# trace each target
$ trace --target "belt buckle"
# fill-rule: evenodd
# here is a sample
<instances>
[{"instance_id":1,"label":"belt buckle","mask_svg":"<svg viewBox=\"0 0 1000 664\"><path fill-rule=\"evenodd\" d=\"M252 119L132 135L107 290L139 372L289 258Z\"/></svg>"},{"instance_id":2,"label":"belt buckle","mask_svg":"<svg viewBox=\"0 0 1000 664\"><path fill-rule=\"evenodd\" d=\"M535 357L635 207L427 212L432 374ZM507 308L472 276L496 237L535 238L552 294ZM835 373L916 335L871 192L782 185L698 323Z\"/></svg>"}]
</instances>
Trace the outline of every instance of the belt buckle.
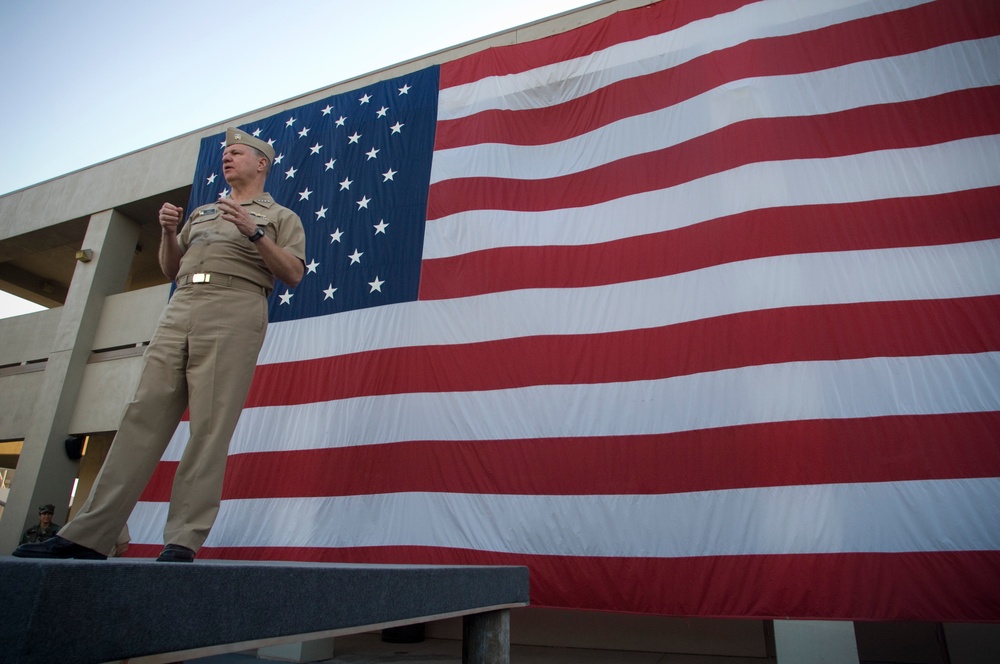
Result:
<instances>
[{"instance_id":1,"label":"belt buckle","mask_svg":"<svg viewBox=\"0 0 1000 664\"><path fill-rule=\"evenodd\" d=\"M210 283L211 277L211 273L193 273L191 279L191 283Z\"/></svg>"}]
</instances>

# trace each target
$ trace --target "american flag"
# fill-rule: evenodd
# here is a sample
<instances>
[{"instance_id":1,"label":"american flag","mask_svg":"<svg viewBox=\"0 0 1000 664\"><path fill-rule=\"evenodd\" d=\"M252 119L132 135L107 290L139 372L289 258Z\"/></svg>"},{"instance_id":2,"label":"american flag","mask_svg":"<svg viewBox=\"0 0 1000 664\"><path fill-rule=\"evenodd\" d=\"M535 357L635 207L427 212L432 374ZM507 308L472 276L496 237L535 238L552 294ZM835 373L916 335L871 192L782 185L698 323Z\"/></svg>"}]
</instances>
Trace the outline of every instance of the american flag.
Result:
<instances>
[{"instance_id":1,"label":"american flag","mask_svg":"<svg viewBox=\"0 0 1000 664\"><path fill-rule=\"evenodd\" d=\"M307 230L306 278L292 291L279 283L270 302L270 321L280 322L414 300L417 296L437 103L438 71L434 68L328 98L242 126L246 131L275 147L275 157L265 188L278 202L296 211ZM225 133L203 139L191 195L190 210L230 194L221 172L221 158L225 140Z\"/></svg>"},{"instance_id":2,"label":"american flag","mask_svg":"<svg viewBox=\"0 0 1000 664\"><path fill-rule=\"evenodd\" d=\"M665 0L539 40L489 50L245 124L280 153L268 189L301 216L308 232L308 274L294 291L279 285L271 303L272 321L247 405L231 446L222 509L202 557L350 562L528 564L533 605L693 616L1000 621L1000 7L980 0L710 0ZM183 423L130 521L137 553L157 552L172 475L187 432ZM222 135L204 141L191 204L207 203L225 192L217 174Z\"/></svg>"}]
</instances>

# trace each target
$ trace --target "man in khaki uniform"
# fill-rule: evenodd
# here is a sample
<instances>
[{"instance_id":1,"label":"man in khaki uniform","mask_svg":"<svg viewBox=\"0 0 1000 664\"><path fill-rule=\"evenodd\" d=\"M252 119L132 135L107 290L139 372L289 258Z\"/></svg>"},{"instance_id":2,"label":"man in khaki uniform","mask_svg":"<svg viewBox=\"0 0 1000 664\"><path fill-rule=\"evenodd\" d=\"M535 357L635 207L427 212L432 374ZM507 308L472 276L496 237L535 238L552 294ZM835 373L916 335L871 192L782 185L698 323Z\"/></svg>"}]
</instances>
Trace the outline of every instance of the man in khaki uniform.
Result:
<instances>
[{"instance_id":1,"label":"man in khaki uniform","mask_svg":"<svg viewBox=\"0 0 1000 664\"><path fill-rule=\"evenodd\" d=\"M133 401L129 404L107 458L84 506L59 534L45 542L18 546L15 557L104 559L115 543L171 438L186 408L190 411L190 437L176 471L160 561L190 562L206 539L218 513L229 443L244 404L267 326L267 299L277 277L293 288L304 275L305 235L298 215L276 203L263 189L275 152L270 145L240 130L228 129L222 162L223 174L232 191L229 197L196 209L178 233L183 210L166 202L160 210L161 240L159 259L163 273L178 283L144 357L143 371Z\"/></svg>"}]
</instances>

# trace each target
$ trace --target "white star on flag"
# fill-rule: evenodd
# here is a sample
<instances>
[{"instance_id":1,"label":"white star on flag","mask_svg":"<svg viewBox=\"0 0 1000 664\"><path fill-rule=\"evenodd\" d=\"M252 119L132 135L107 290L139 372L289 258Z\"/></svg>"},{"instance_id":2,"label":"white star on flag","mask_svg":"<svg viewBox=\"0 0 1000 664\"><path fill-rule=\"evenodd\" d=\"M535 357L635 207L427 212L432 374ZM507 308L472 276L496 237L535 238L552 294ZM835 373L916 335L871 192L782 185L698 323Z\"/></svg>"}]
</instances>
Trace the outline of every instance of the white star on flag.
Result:
<instances>
[{"instance_id":1,"label":"white star on flag","mask_svg":"<svg viewBox=\"0 0 1000 664\"><path fill-rule=\"evenodd\" d=\"M367 160L375 159L377 154L379 151L379 149L373 147L367 154L366 152L367 158Z\"/></svg>"},{"instance_id":2,"label":"white star on flag","mask_svg":"<svg viewBox=\"0 0 1000 664\"><path fill-rule=\"evenodd\" d=\"M320 150L324 147L317 142L314 146L310 147L311 154L318 154Z\"/></svg>"},{"instance_id":3,"label":"white star on flag","mask_svg":"<svg viewBox=\"0 0 1000 664\"><path fill-rule=\"evenodd\" d=\"M254 138L259 138L259 137L261 133L261 129L259 128L252 132L252 136L256 137Z\"/></svg>"},{"instance_id":4,"label":"white star on flag","mask_svg":"<svg viewBox=\"0 0 1000 664\"><path fill-rule=\"evenodd\" d=\"M405 85L397 90L399 90L399 95L409 94L408 93L408 92L411 88L412 87L407 84L403 84Z\"/></svg>"},{"instance_id":5,"label":"white star on flag","mask_svg":"<svg viewBox=\"0 0 1000 664\"><path fill-rule=\"evenodd\" d=\"M286 177L286 179L294 178L297 171L297 169L293 166L288 169L285 173Z\"/></svg>"},{"instance_id":6,"label":"white star on flag","mask_svg":"<svg viewBox=\"0 0 1000 664\"><path fill-rule=\"evenodd\" d=\"M333 299L335 293L338 289L333 287L331 283L326 290L323 291L325 295L324 300L329 299Z\"/></svg>"},{"instance_id":7,"label":"white star on flag","mask_svg":"<svg viewBox=\"0 0 1000 664\"><path fill-rule=\"evenodd\" d=\"M396 124L391 126L391 134L401 133L402 126L406 126L404 124L397 121L397 123Z\"/></svg>"},{"instance_id":8,"label":"white star on flag","mask_svg":"<svg viewBox=\"0 0 1000 664\"><path fill-rule=\"evenodd\" d=\"M207 184L213 184L217 176L214 172L207 179Z\"/></svg>"},{"instance_id":9,"label":"white star on flag","mask_svg":"<svg viewBox=\"0 0 1000 664\"><path fill-rule=\"evenodd\" d=\"M317 219L318 220L325 217L328 210L329 209L324 206L315 212Z\"/></svg>"},{"instance_id":10,"label":"white star on flag","mask_svg":"<svg viewBox=\"0 0 1000 664\"><path fill-rule=\"evenodd\" d=\"M294 117L290 117L286 124L287 127L292 127L292 125L296 122L296 118Z\"/></svg>"},{"instance_id":11,"label":"white star on flag","mask_svg":"<svg viewBox=\"0 0 1000 664\"><path fill-rule=\"evenodd\" d=\"M310 130L310 129L304 127L298 134L300 138L305 138L308 134Z\"/></svg>"},{"instance_id":12,"label":"white star on flag","mask_svg":"<svg viewBox=\"0 0 1000 664\"><path fill-rule=\"evenodd\" d=\"M354 263L360 264L360 259L364 252L359 252L356 247L354 254L349 255L350 263L348 264L356 264Z\"/></svg>"},{"instance_id":13,"label":"white star on flag","mask_svg":"<svg viewBox=\"0 0 1000 664\"><path fill-rule=\"evenodd\" d=\"M340 191L346 190L350 190L349 189L353 181L348 178L344 178L346 179L344 180L339 183L341 187Z\"/></svg>"},{"instance_id":14,"label":"white star on flag","mask_svg":"<svg viewBox=\"0 0 1000 664\"><path fill-rule=\"evenodd\" d=\"M340 242L343 232L339 228L335 230L335 232L330 234L331 240L331 244L334 242Z\"/></svg>"},{"instance_id":15,"label":"white star on flag","mask_svg":"<svg viewBox=\"0 0 1000 664\"><path fill-rule=\"evenodd\" d=\"M356 132L354 134L348 137L349 139L349 144L354 144L358 143L358 142L361 137L361 135Z\"/></svg>"},{"instance_id":16,"label":"white star on flag","mask_svg":"<svg viewBox=\"0 0 1000 664\"><path fill-rule=\"evenodd\" d=\"M383 182L392 181L394 176L397 172L390 168L388 171L382 174L384 178Z\"/></svg>"},{"instance_id":17,"label":"white star on flag","mask_svg":"<svg viewBox=\"0 0 1000 664\"><path fill-rule=\"evenodd\" d=\"M335 159L331 158L325 165L325 170L331 170L333 167L336 161Z\"/></svg>"},{"instance_id":18,"label":"white star on flag","mask_svg":"<svg viewBox=\"0 0 1000 664\"><path fill-rule=\"evenodd\" d=\"M329 115L332 109L332 106L328 104L325 108L322 109L322 115Z\"/></svg>"},{"instance_id":19,"label":"white star on flag","mask_svg":"<svg viewBox=\"0 0 1000 664\"><path fill-rule=\"evenodd\" d=\"M356 202L359 210L363 208L368 209L368 204L372 201L367 196L363 196L360 200Z\"/></svg>"},{"instance_id":20,"label":"white star on flag","mask_svg":"<svg viewBox=\"0 0 1000 664\"><path fill-rule=\"evenodd\" d=\"M359 102L363 105L369 103L371 96L366 93L360 99L359 97Z\"/></svg>"},{"instance_id":21,"label":"white star on flag","mask_svg":"<svg viewBox=\"0 0 1000 664\"><path fill-rule=\"evenodd\" d=\"M315 259L312 259L309 264L306 265L307 270L307 274L312 273L316 273L316 269L320 264L315 261Z\"/></svg>"},{"instance_id":22,"label":"white star on flag","mask_svg":"<svg viewBox=\"0 0 1000 664\"><path fill-rule=\"evenodd\" d=\"M344 116L340 116L335 122L336 127L337 126L343 126L347 118Z\"/></svg>"},{"instance_id":23,"label":"white star on flag","mask_svg":"<svg viewBox=\"0 0 1000 664\"><path fill-rule=\"evenodd\" d=\"M385 234L385 230L389 224L385 223L383 219L377 224L372 227L375 228L375 234Z\"/></svg>"},{"instance_id":24,"label":"white star on flag","mask_svg":"<svg viewBox=\"0 0 1000 664\"><path fill-rule=\"evenodd\" d=\"M377 291L381 293L381 286L385 283L384 280L380 280L377 275L373 282L368 282L371 287L370 293Z\"/></svg>"},{"instance_id":25,"label":"white star on flag","mask_svg":"<svg viewBox=\"0 0 1000 664\"><path fill-rule=\"evenodd\" d=\"M310 195L313 193L307 186L303 191L299 192L299 196L300 196L299 200L308 200Z\"/></svg>"},{"instance_id":26,"label":"white star on flag","mask_svg":"<svg viewBox=\"0 0 1000 664\"><path fill-rule=\"evenodd\" d=\"M279 296L280 300L280 304L283 305L290 304L293 294L286 290L285 293Z\"/></svg>"},{"instance_id":27,"label":"white star on flag","mask_svg":"<svg viewBox=\"0 0 1000 664\"><path fill-rule=\"evenodd\" d=\"M376 117L385 117L388 110L388 108L384 106L383 105L376 113Z\"/></svg>"}]
</instances>

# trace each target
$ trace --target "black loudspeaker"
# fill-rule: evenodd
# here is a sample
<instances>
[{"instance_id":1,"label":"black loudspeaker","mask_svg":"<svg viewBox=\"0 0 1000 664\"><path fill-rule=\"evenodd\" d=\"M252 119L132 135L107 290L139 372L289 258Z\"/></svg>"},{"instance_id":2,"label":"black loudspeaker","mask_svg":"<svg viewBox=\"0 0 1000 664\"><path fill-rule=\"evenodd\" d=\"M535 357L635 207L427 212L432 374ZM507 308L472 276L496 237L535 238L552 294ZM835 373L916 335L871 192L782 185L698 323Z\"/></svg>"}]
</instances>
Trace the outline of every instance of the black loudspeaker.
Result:
<instances>
[{"instance_id":1,"label":"black loudspeaker","mask_svg":"<svg viewBox=\"0 0 1000 664\"><path fill-rule=\"evenodd\" d=\"M85 437L77 435L68 437L65 441L65 447L66 453L70 460L78 460L82 457L85 439Z\"/></svg>"}]
</instances>

